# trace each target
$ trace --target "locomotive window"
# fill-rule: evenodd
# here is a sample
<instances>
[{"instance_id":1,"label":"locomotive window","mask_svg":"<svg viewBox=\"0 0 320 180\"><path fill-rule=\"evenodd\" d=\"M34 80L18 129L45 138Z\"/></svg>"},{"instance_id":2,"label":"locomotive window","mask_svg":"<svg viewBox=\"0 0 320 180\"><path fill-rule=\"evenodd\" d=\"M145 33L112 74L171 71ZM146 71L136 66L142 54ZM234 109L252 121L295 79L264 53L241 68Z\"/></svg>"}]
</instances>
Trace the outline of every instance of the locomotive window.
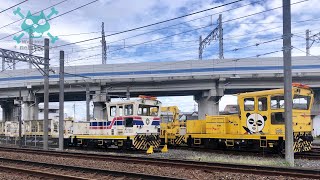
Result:
<instances>
[{"instance_id":1,"label":"locomotive window","mask_svg":"<svg viewBox=\"0 0 320 180\"><path fill-rule=\"evenodd\" d=\"M294 95L293 102L293 109L306 110L310 109L309 108L311 97L309 96L298 95Z\"/></svg>"},{"instance_id":2,"label":"locomotive window","mask_svg":"<svg viewBox=\"0 0 320 180\"><path fill-rule=\"evenodd\" d=\"M123 106L119 106L119 116L123 116Z\"/></svg>"},{"instance_id":3,"label":"locomotive window","mask_svg":"<svg viewBox=\"0 0 320 180\"><path fill-rule=\"evenodd\" d=\"M254 109L254 98L245 98L244 101L244 110L247 111L253 111Z\"/></svg>"},{"instance_id":4,"label":"locomotive window","mask_svg":"<svg viewBox=\"0 0 320 180\"><path fill-rule=\"evenodd\" d=\"M114 117L115 115L116 117L116 106L110 106L110 116Z\"/></svg>"},{"instance_id":5,"label":"locomotive window","mask_svg":"<svg viewBox=\"0 0 320 180\"><path fill-rule=\"evenodd\" d=\"M266 111L267 109L267 97L262 97L258 99L258 107L259 111Z\"/></svg>"},{"instance_id":6,"label":"locomotive window","mask_svg":"<svg viewBox=\"0 0 320 180\"><path fill-rule=\"evenodd\" d=\"M125 105L125 113L124 111L125 116L132 115L133 115L133 105L131 104L129 105Z\"/></svg>"},{"instance_id":7,"label":"locomotive window","mask_svg":"<svg viewBox=\"0 0 320 180\"><path fill-rule=\"evenodd\" d=\"M284 124L285 122L284 113L282 112L273 112L275 113L271 113L271 124Z\"/></svg>"},{"instance_id":8,"label":"locomotive window","mask_svg":"<svg viewBox=\"0 0 320 180\"><path fill-rule=\"evenodd\" d=\"M140 104L138 110L138 115L147 116L157 116L159 111L159 107L158 106L154 106L148 105Z\"/></svg>"},{"instance_id":9,"label":"locomotive window","mask_svg":"<svg viewBox=\"0 0 320 180\"><path fill-rule=\"evenodd\" d=\"M284 107L284 96L272 96L271 99L271 109L283 109Z\"/></svg>"}]
</instances>

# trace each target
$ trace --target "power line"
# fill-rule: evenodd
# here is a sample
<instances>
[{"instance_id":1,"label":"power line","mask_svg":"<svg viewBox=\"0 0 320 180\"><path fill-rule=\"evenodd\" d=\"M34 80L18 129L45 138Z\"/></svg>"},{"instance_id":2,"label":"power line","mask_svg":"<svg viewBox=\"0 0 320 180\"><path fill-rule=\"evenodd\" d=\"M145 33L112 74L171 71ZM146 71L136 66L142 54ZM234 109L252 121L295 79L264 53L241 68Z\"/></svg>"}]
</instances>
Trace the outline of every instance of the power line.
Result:
<instances>
[{"instance_id":1,"label":"power line","mask_svg":"<svg viewBox=\"0 0 320 180\"><path fill-rule=\"evenodd\" d=\"M201 19L209 17L212 17L213 15L217 15L222 13L225 12L231 11L237 9L250 5L254 4L261 1L262 0L258 0L260 1L257 1L240 6L235 8L231 8L226 10L204 16L197 18L186 21L172 25L161 28L155 29L151 31L144 33L132 36L115 41L110 42L106 43L109 44L120 41L132 38L146 34L161 30L171 28L175 26L177 26L183 24L187 24L189 22L195 21ZM212 23L211 21L211 25L213 25Z\"/></svg>"},{"instance_id":2,"label":"power line","mask_svg":"<svg viewBox=\"0 0 320 180\"><path fill-rule=\"evenodd\" d=\"M128 39L130 38L137 37L137 36L149 33L157 31L164 29L171 28L172 30L172 27L183 24L187 24L189 22L201 19L208 17L213 17L211 16L219 14L221 13L230 11L244 7L250 5L257 3L263 0L259 0L257 1L243 5L239 6L235 8L231 8L217 13L212 14L197 18L191 20L185 21L181 23L176 24L164 27L165 28L152 29L148 29L142 30L140 31L148 31L150 32L148 32L125 38L124 39ZM102 33L98 31L94 32L85 32L81 33L67 34L63 34L59 35L59 34L56 36L74 36L78 35L93 34ZM123 39L120 40L110 42L106 43L109 44L115 42L117 42L123 40ZM107 32L120 32L118 31L112 31L108 30L110 31L104 31ZM21 20L23 19L21 19L12 23L10 24L12 24ZM48 8L53 7L51 6L49 7L43 10L49 9ZM54 6L58 4L60 3L58 3L54 5L52 6ZM35 14L39 12L34 13ZM1 26L0 29L2 28ZM63 2L59 2L61 3ZM9 23L8 25L10 25ZM7 26L6 24L5 26ZM152 30L150 31L148 30Z\"/></svg>"},{"instance_id":3,"label":"power line","mask_svg":"<svg viewBox=\"0 0 320 180\"><path fill-rule=\"evenodd\" d=\"M51 20L55 19L64 15L70 13L74 11L82 8L89 5L94 3L100 0L95 0L93 1L92 1L86 4L84 4L74 9L68 11L64 13L58 15L49 19L48 21Z\"/></svg>"},{"instance_id":4,"label":"power line","mask_svg":"<svg viewBox=\"0 0 320 180\"><path fill-rule=\"evenodd\" d=\"M118 51L123 49L133 47L144 44L160 40L164 39L178 35L179 35L195 31L201 29L212 26L210 25L206 25L208 26L202 26L204 27L197 28L187 31L186 31L179 33L174 34L159 38L147 41L140 43L135 44L128 46L124 46L124 47L109 51L108 51L109 53L112 52Z\"/></svg>"},{"instance_id":5,"label":"power line","mask_svg":"<svg viewBox=\"0 0 320 180\"><path fill-rule=\"evenodd\" d=\"M231 11L237 9L254 4L261 1L262 0L258 0L260 1L257 1L243 5L239 6L235 8L231 8L217 13L212 14L197 18L180 23L168 26L161 28L160 28L147 32L132 36L118 40L106 43L109 44L116 42L124 41L128 39L136 37L150 33L161 30L169 28L183 24L188 24L186 23L201 19L208 17L212 17L214 15L221 14L219 13ZM93 46L87 48L81 49L77 51L71 53L80 52L84 50L96 48L101 48L100 43L99 41L99 45ZM69 54L71 54L70 52Z\"/></svg>"},{"instance_id":6,"label":"power line","mask_svg":"<svg viewBox=\"0 0 320 180\"><path fill-rule=\"evenodd\" d=\"M238 37L241 37L246 36L252 34L254 34L267 31L270 30L276 29L281 27L283 26L278 26L280 27L270 28L266 29L252 33L249 33L237 36L230 36L226 38L223 39L225 40L234 39ZM75 51L71 53L68 54L70 54L78 52L81 52L88 49L100 48L102 46L98 45L97 46L93 46L86 48L81 49L77 51ZM130 38L138 36L137 34L136 36L132 36L128 38L126 38L119 40L107 43L110 44L114 42L122 41ZM301 21L297 21L297 23L299 22L303 22L313 20L311 19L307 19L309 20ZM203 16L206 17L212 16L210 15L208 16ZM141 35L143 34L138 34ZM198 17L197 19L199 19ZM191 21L193 21L192 19ZM180 22L179 24L181 24Z\"/></svg>"},{"instance_id":7,"label":"power line","mask_svg":"<svg viewBox=\"0 0 320 180\"><path fill-rule=\"evenodd\" d=\"M247 48L258 46L262 44L265 44L277 41L282 39L282 37L280 38L274 39L266 41L254 43L254 44L237 48L235 48L224 52L235 51L236 51ZM90 55L86 57L78 59L72 61L68 61L71 62L85 60L92 57L100 56L102 54L100 53L98 54ZM163 52L172 50L173 49L168 49L168 50L156 52L157 53L148 53L147 55L160 53ZM129 58L129 56L125 57L115 58L110 58L110 60L114 60L119 59ZM117 49L113 51L109 51L111 52L118 51L127 48L129 48L129 46L127 46L120 49ZM260 57L258 56L268 55L269 53L265 54L261 54L253 56L255 57ZM148 43L148 42L149 41L141 43L132 45L133 46L139 45L143 44ZM154 41L158 40L160 39L157 39ZM173 50L177 50L177 47L176 49ZM166 38L165 36L164 38Z\"/></svg>"},{"instance_id":8,"label":"power line","mask_svg":"<svg viewBox=\"0 0 320 180\"><path fill-rule=\"evenodd\" d=\"M60 2L50 6L37 12L32 14L33 15L34 15L42 11L44 11L58 5L63 3L69 0L64 0ZM13 22L0 27L1 30L3 28L9 26L18 22L22 20L24 20L24 18L22 18L18 20Z\"/></svg>"},{"instance_id":9,"label":"power line","mask_svg":"<svg viewBox=\"0 0 320 180\"><path fill-rule=\"evenodd\" d=\"M271 11L282 8L284 6L280 6L278 7L277 7L269 9L255 13L244 16L243 16L236 18L224 21L222 22L225 23L241 19L245 18L259 14ZM293 5L308 1L310 0L303 0L298 2L292 3L290 4Z\"/></svg>"},{"instance_id":10,"label":"power line","mask_svg":"<svg viewBox=\"0 0 320 180\"><path fill-rule=\"evenodd\" d=\"M133 44L128 46L124 46L124 47L109 51L108 52L108 53L113 52L119 51L124 49L134 47L140 45L145 44L156 41L164 39L178 35L184 34L187 33L201 29L211 26L212 25L206 25L208 26L203 26L199 28L194 29L187 31L182 32L180 33L174 34L167 36L156 39L151 40L142 42L142 43ZM102 55L100 54L102 53L98 54L96 55ZM101 47L100 45L99 47ZM71 54L70 52L69 54Z\"/></svg>"},{"instance_id":11,"label":"power line","mask_svg":"<svg viewBox=\"0 0 320 180\"><path fill-rule=\"evenodd\" d=\"M195 46L198 46L198 44L194 44L194 45L185 46L179 47L177 47L173 49L172 48L164 50L153 52L149 52L141 54L143 55L136 56L138 55L134 56L123 56L115 58L109 58L110 62L111 60L115 60L129 58L134 57L132 58L139 57L144 57L142 56L157 54L166 52L164 53L168 53L168 51L172 51L181 50L189 49Z\"/></svg>"},{"instance_id":12,"label":"power line","mask_svg":"<svg viewBox=\"0 0 320 180\"><path fill-rule=\"evenodd\" d=\"M161 45L174 45L179 44L194 43L198 42L198 38L197 40L182 41L176 42L170 42L158 43L154 45L153 44L149 44L148 46L153 45L151 46L161 47L165 47L163 46L158 46ZM101 48L101 45L96 45L98 46L92 46L87 48L83 48L79 50L70 52L66 54L69 55L75 53L92 51L96 51L97 48ZM126 47L134 45L135 44L128 44ZM112 45L115 46L124 46L119 44L120 45ZM109 54L107 55L111 55L113 54ZM111 46L108 47L111 48Z\"/></svg>"},{"instance_id":13,"label":"power line","mask_svg":"<svg viewBox=\"0 0 320 180\"><path fill-rule=\"evenodd\" d=\"M0 10L0 14L6 11L15 7L28 1L29 0L25 0L21 2L16 4L1 11Z\"/></svg>"},{"instance_id":14,"label":"power line","mask_svg":"<svg viewBox=\"0 0 320 180\"><path fill-rule=\"evenodd\" d=\"M299 48L292 46L292 48L296 49L302 52L307 53L306 51L302 50ZM314 57L320 60L320 57L315 55L313 55L309 53L308 54L309 56Z\"/></svg>"},{"instance_id":15,"label":"power line","mask_svg":"<svg viewBox=\"0 0 320 180\"><path fill-rule=\"evenodd\" d=\"M199 29L195 29L188 31L164 37L148 41L143 42L141 43L135 44L128 46L123 47L118 49L112 50L114 51L109 51L109 53L112 52L114 52L122 50L126 48L135 47L135 46L144 44L159 40L163 39L177 35L190 32ZM280 38L278 38L261 42L259 42L249 45L236 48L234 48L230 50L224 51L226 52L237 51L243 49L252 47L256 47L260 45L269 43L277 41L282 39L282 37ZM87 59L93 57L95 57L101 55L101 53L92 55L82 58L73 61L78 61ZM115 58L110 58L110 60L114 59ZM205 26L201 28L204 28L208 26ZM117 59L119 59L118 57Z\"/></svg>"},{"instance_id":16,"label":"power line","mask_svg":"<svg viewBox=\"0 0 320 180\"><path fill-rule=\"evenodd\" d=\"M74 11L89 5L98 1L100 0L95 0L90 2L86 4L85 4L73 9L59 15L51 18L46 21L48 21L52 20L67 14ZM8 37L12 37L11 36L24 31L32 28L31 26L30 28L24 29L14 33L6 36L0 39L1 40L2 40Z\"/></svg>"},{"instance_id":17,"label":"power line","mask_svg":"<svg viewBox=\"0 0 320 180\"><path fill-rule=\"evenodd\" d=\"M111 34L105 36L112 36L128 32L147 27L155 25L166 22L181 18L192 15L209 10L225 6L231 4L229 3L226 4L222 5L208 9L200 11L190 14L189 14L171 19L147 25L131 29ZM225 23L249 17L255 15L270 11L282 8L282 6L281 6L279 7L278 7L270 9L256 13L254 13L249 15L243 16L236 18L227 20L222 22L223 23ZM102 37L95 37L97 38L93 38L80 41L71 43L68 43L63 45L57 46L60 47L67 46L69 45L81 43L94 40L96 39L100 39ZM297 2L290 4L293 5L298 4L309 0L304 0L302 1ZM232 4L240 1L235 1L230 3Z\"/></svg>"},{"instance_id":18,"label":"power line","mask_svg":"<svg viewBox=\"0 0 320 180\"><path fill-rule=\"evenodd\" d=\"M276 26L278 27L264 29L264 30L252 32L253 33L248 33L240 35L234 36L225 37L224 40L228 40L237 39L240 37L241 37L254 34L260 34L258 33L263 32L276 29L284 27L282 26ZM303 21L297 21L292 23L292 24L296 24L298 23L311 21L311 19ZM316 19L318 19L317 17ZM313 30L315 30L314 28ZM304 31L303 33L305 33ZM297 34L296 32L295 34Z\"/></svg>"},{"instance_id":19,"label":"power line","mask_svg":"<svg viewBox=\"0 0 320 180\"><path fill-rule=\"evenodd\" d=\"M235 48L224 52L229 52L234 51L234 52L239 50L252 47L256 47L262 44L265 44L273 42L284 39L281 37L282 38L278 38L266 41L256 43L246 46Z\"/></svg>"},{"instance_id":20,"label":"power line","mask_svg":"<svg viewBox=\"0 0 320 180\"><path fill-rule=\"evenodd\" d=\"M238 0L236 1L235 1L221 5L214 7L203 10L188 14L174 18L158 22L147 25L142 26L126 30L110 34L105 36L106 37L112 36L129 32L148 27L164 23L179 19L190 16L201 13L211 10L215 9L229 5L239 2L244 1L242 0ZM95 37L97 38L93 38L80 41L71 43L68 43L63 45L57 46L60 47L67 46L69 45L76 44L84 42L91 41L96 39L100 39L102 37Z\"/></svg>"},{"instance_id":21,"label":"power line","mask_svg":"<svg viewBox=\"0 0 320 180\"><path fill-rule=\"evenodd\" d=\"M223 59L225 60L216 59L217 62L218 60L218 62L212 65L222 64L230 62L235 62L240 61L245 59L254 58L255 58L263 56L272 54L280 52L282 52L282 48L281 50L277 50L261 54L253 55L255 56L250 56L242 58L234 58L231 60L227 60ZM178 60L177 62L173 62L173 63L166 64L166 66L174 65L180 62ZM156 68L159 68L157 67L153 68L149 68L148 70L152 70ZM214 60L213 58L212 60Z\"/></svg>"}]
</instances>

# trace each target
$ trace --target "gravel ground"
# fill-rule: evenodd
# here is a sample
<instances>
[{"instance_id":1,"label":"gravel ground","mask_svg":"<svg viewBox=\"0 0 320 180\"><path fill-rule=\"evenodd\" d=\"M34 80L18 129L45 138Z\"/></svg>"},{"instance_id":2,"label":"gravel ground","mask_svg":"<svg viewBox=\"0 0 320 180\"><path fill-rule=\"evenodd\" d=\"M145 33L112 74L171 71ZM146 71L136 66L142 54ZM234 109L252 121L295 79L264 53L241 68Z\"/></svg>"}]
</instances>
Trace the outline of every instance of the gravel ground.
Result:
<instances>
[{"instance_id":1,"label":"gravel ground","mask_svg":"<svg viewBox=\"0 0 320 180\"><path fill-rule=\"evenodd\" d=\"M314 139L313 143L316 144L320 144L320 139L319 138L315 138L317 139Z\"/></svg>"},{"instance_id":2,"label":"gravel ground","mask_svg":"<svg viewBox=\"0 0 320 180\"><path fill-rule=\"evenodd\" d=\"M89 172L75 171L74 171L63 169L39 166L36 166L26 167L26 165L22 163L23 164L12 163L14 162L8 162L0 160L0 167L3 163L4 166L9 166L22 169L26 169L30 168L30 169L39 171L43 171L59 175L66 175L70 176L79 177L90 179L100 180L109 179L107 180L129 179L123 176L119 177L113 176L110 174L100 174L93 172L87 173ZM41 179L50 179L48 177L40 175L41 178L33 177L29 175L30 178L28 179L34 179L32 178ZM20 179L24 179L25 176L28 176L28 173L23 173L21 176L22 178L18 178ZM139 179L137 178L130 178L133 180ZM20 170L15 171L16 172ZM22 176L23 174L24 174L24 176Z\"/></svg>"},{"instance_id":3,"label":"gravel ground","mask_svg":"<svg viewBox=\"0 0 320 180\"><path fill-rule=\"evenodd\" d=\"M250 179L255 179L259 180L266 179L295 179L281 176L275 176L263 177L258 175L248 174L234 173L214 171L210 171L194 170L182 168L174 168L174 170L170 167L166 167L154 165L150 165L146 166L144 165L127 163L106 161L76 159L72 158L56 157L41 155L28 154L24 153L4 152L0 152L0 157L3 157L15 159L29 160L41 162L46 162L63 164L68 165L74 165L88 167L107 169L114 170L118 170L142 173L151 174L164 175L188 179ZM158 157L160 153L151 155L151 157ZM181 154L181 151L176 151L176 155ZM175 155L171 153L171 157Z\"/></svg>"},{"instance_id":4,"label":"gravel ground","mask_svg":"<svg viewBox=\"0 0 320 180\"><path fill-rule=\"evenodd\" d=\"M257 153L245 153L237 152L239 153L225 152L211 152L195 151L175 149L170 149L168 153L155 153L148 155L142 152L140 153L122 153L121 154L133 156L138 157L148 157L159 158L180 159L211 162L232 163L252 165L275 166L284 167L288 166L284 159L280 156L276 155ZM317 169L320 169L320 160L296 159L295 162L295 166L298 167ZM106 154L117 155L121 153L110 152L98 152L75 150L66 150L68 151L85 152L97 154L101 154L108 155Z\"/></svg>"},{"instance_id":5,"label":"gravel ground","mask_svg":"<svg viewBox=\"0 0 320 180\"><path fill-rule=\"evenodd\" d=\"M15 180L19 179L28 180L39 180L44 178L40 178L28 175L21 173L18 172L14 174L11 172L2 172L4 171L0 172L0 179L3 180Z\"/></svg>"}]
</instances>

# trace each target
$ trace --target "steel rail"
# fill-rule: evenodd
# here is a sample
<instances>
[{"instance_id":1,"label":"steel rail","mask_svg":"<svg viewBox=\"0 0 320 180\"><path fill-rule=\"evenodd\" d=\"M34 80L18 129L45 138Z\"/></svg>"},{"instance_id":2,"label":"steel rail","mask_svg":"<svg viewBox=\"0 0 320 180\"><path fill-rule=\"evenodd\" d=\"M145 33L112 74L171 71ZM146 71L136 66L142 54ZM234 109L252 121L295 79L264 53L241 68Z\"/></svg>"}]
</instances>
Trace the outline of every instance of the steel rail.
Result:
<instances>
[{"instance_id":1,"label":"steel rail","mask_svg":"<svg viewBox=\"0 0 320 180\"><path fill-rule=\"evenodd\" d=\"M295 156L297 158L305 159L316 160L320 160L320 151L308 151L310 152L306 152L296 153Z\"/></svg>"},{"instance_id":2,"label":"steel rail","mask_svg":"<svg viewBox=\"0 0 320 180\"><path fill-rule=\"evenodd\" d=\"M88 180L88 178L84 178L68 175L62 174L58 174L44 171L34 170L36 169L21 168L12 166L4 165L0 165L0 168L1 172L10 172L14 173L21 172L21 173L33 175L39 177L39 176L41 177L57 179L62 179L79 180Z\"/></svg>"},{"instance_id":3,"label":"steel rail","mask_svg":"<svg viewBox=\"0 0 320 180\"><path fill-rule=\"evenodd\" d=\"M272 176L286 176L304 178L313 178L320 179L320 170L315 169L297 168L284 167L264 166L249 165L235 164L226 163L208 162L204 162L187 160L173 159L164 159L145 157L138 157L119 155L113 155L101 156L101 154L84 153L74 152L61 152L49 150L48 151L31 149L23 148L25 149L1 147L0 148L1 151L6 151L26 153L34 153L38 154L51 156L55 155L63 157L75 158L88 159L101 160L114 161L118 161L128 163L136 163L157 165L161 165L175 167L194 169L204 170L209 171L222 171L240 173L247 173L263 175Z\"/></svg>"},{"instance_id":4,"label":"steel rail","mask_svg":"<svg viewBox=\"0 0 320 180\"><path fill-rule=\"evenodd\" d=\"M37 167L41 167L42 171L31 169L19 168L12 166L4 166L0 165L0 169L2 168L12 170L16 169L15 173L16 172L21 170L23 172L32 174L37 175L47 175L54 178L75 179L79 180L82 179L91 179L89 178L72 176L60 174L54 174L50 172L46 172L45 168L43 167L47 167L57 169L62 169L68 171L84 172L93 173L100 175L105 175L117 177L127 177L140 179L153 180L153 179L158 180L181 180L180 178L176 178L164 176L153 175L140 173L136 173L123 171L118 171L103 169L93 168L78 166L74 166L58 164L49 163L32 161L13 159L0 157L0 162L13 163L17 163L20 167L22 164L27 166L28 167L32 166L32 168ZM47 170L50 171L50 169Z\"/></svg>"}]
</instances>

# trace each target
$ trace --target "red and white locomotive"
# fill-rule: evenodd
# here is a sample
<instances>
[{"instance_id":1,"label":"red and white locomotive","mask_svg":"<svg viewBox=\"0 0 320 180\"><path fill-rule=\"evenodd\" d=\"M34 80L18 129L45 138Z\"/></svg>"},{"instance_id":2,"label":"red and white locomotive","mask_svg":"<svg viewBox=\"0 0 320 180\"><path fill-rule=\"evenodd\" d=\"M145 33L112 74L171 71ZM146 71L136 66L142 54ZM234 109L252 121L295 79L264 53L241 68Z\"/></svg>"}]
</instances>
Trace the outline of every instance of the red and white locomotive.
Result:
<instances>
[{"instance_id":1,"label":"red and white locomotive","mask_svg":"<svg viewBox=\"0 0 320 180\"><path fill-rule=\"evenodd\" d=\"M81 122L74 122L72 135L70 136L71 144L83 146L100 146L104 147L117 146L124 149L134 149L145 150L152 146L157 149L160 145L160 141L159 134L160 126L161 102L154 97L146 96L139 96L139 99L133 100L126 100L115 102L107 102L106 107L107 119L98 120L94 119L87 123Z\"/></svg>"}]
</instances>

